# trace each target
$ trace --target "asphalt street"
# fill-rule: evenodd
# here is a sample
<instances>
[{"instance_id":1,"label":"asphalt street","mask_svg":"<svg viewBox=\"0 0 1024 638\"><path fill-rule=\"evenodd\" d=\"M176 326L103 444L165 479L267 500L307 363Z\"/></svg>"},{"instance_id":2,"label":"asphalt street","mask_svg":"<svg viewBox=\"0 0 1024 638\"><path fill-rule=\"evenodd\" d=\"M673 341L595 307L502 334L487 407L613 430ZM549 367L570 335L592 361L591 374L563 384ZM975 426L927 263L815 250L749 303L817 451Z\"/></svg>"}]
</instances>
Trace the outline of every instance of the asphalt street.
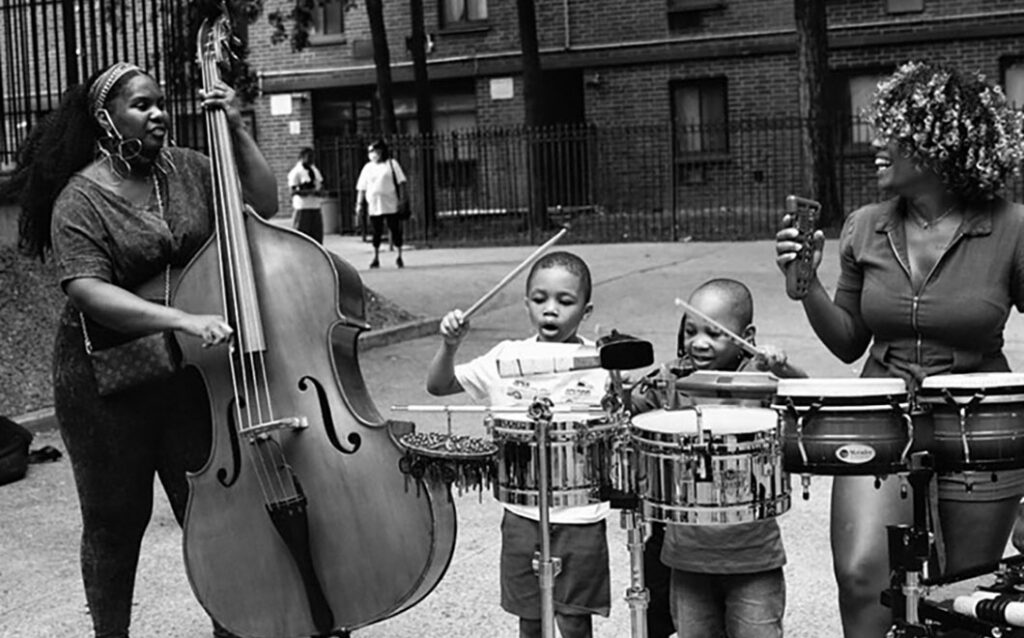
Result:
<instances>
[{"instance_id":1,"label":"asphalt street","mask_svg":"<svg viewBox=\"0 0 1024 638\"><path fill-rule=\"evenodd\" d=\"M564 246L585 258L593 270L595 311L581 331L591 338L615 329L652 341L658 360L673 358L679 313L673 302L710 277L735 277L754 290L758 343L777 345L814 377L854 377L860 366L840 364L814 337L799 305L785 297L782 278L774 266L771 242L631 244ZM0 638L59 638L91 635L78 566L79 511L67 458L55 463L32 466L26 480L0 488ZM441 583L423 602L396 617L355 632L359 638L435 636L510 638L517 635L515 619L500 609L498 591L499 524L502 508L489 493L454 495L458 516L458 538L453 559ZM394 266L394 253L382 253L382 268L368 271L373 249L354 238L330 236L326 245L359 268L365 284L415 314L437 318L450 308L469 306L532 250L527 247L407 250L402 271ZM796 479L792 509L779 519L788 556L786 634L796 638L841 636L827 534L829 478L815 477L809 501L801 500ZM180 532L158 488L154 515L144 541L136 586L133 635L141 637L198 638L211 635L209 621L190 591L182 560ZM436 336L426 336L368 350L359 355L363 375L381 413L407 419L389 409L396 404L465 404L465 396L438 400L423 389L426 366L439 344ZM530 328L522 303L524 282L522 276L497 295L472 321L472 331L459 353L459 361L481 354L501 338L528 336ZM626 536L615 516L609 519L613 606L610 618L595 620L595 635L604 638L630 636L629 609L621 597L629 584ZM1014 369L1024 364L1024 323L1014 314L1007 331L1007 352ZM484 434L480 415L455 415L450 426L455 434ZM444 431L449 425L436 414L412 415L420 431ZM821 277L830 286L838 274L834 241L828 244ZM40 432L32 446L62 445L55 431Z\"/></svg>"}]
</instances>

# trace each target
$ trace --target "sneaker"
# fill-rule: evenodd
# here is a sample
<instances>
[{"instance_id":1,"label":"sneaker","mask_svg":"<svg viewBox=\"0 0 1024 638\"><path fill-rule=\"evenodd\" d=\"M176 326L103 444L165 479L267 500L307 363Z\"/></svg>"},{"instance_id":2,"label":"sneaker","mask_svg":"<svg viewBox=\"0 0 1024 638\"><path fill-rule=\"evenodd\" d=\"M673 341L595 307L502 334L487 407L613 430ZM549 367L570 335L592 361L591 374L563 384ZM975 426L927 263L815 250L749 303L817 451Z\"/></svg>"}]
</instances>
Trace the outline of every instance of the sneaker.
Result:
<instances>
[{"instance_id":1,"label":"sneaker","mask_svg":"<svg viewBox=\"0 0 1024 638\"><path fill-rule=\"evenodd\" d=\"M379 268L379 260L376 258L374 258L369 267L372 269Z\"/></svg>"},{"instance_id":2,"label":"sneaker","mask_svg":"<svg viewBox=\"0 0 1024 638\"><path fill-rule=\"evenodd\" d=\"M404 268L404 262L401 256L399 256L396 261L396 264L398 268Z\"/></svg>"}]
</instances>

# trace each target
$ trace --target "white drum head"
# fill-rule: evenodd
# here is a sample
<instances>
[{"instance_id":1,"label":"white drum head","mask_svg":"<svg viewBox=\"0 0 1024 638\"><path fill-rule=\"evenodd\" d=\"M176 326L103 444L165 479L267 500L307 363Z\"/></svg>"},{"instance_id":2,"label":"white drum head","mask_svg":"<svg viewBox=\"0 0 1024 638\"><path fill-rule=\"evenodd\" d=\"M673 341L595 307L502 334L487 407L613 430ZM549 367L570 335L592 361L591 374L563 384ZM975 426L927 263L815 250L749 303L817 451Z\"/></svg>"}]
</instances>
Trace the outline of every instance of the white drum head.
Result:
<instances>
[{"instance_id":1,"label":"white drum head","mask_svg":"<svg viewBox=\"0 0 1024 638\"><path fill-rule=\"evenodd\" d=\"M1024 386L1024 374L1018 373L1001 373L985 372L981 373L938 375L925 378L921 385L922 389L956 389L975 390L991 388L1019 387Z\"/></svg>"},{"instance_id":2,"label":"white drum head","mask_svg":"<svg viewBox=\"0 0 1024 638\"><path fill-rule=\"evenodd\" d=\"M775 411L767 408L751 408L728 406L702 406L700 423L704 430L709 430L715 434L734 434L756 432L774 429L777 425L777 415ZM631 420L634 428L651 432L673 434L696 434L698 425L697 411L692 409L679 409L677 410L657 410L633 416Z\"/></svg>"},{"instance_id":3,"label":"white drum head","mask_svg":"<svg viewBox=\"0 0 1024 638\"><path fill-rule=\"evenodd\" d=\"M813 378L811 379L779 379L776 395L785 397L859 397L896 395L908 393L904 379L894 378Z\"/></svg>"}]
</instances>

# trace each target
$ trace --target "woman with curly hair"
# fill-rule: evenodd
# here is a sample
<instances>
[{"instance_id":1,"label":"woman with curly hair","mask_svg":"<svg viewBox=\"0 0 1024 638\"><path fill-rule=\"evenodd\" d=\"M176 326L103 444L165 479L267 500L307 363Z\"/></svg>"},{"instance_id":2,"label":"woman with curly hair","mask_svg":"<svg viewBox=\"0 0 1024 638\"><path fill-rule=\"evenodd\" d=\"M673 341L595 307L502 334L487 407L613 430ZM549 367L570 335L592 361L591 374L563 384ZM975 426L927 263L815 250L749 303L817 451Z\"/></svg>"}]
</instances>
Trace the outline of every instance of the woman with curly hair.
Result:
<instances>
[{"instance_id":1,"label":"woman with curly hair","mask_svg":"<svg viewBox=\"0 0 1024 638\"><path fill-rule=\"evenodd\" d=\"M141 541L152 512L154 475L159 478L179 523L183 520L188 493L185 470L201 468L210 447L210 424L204 387L195 372L178 372L154 382L102 395L85 340L98 350L161 331L173 331L182 339L199 339L209 347L228 341L233 329L221 316L192 315L164 304L172 267L184 267L210 237L214 226L210 160L197 152L167 146L169 127L163 92L154 78L136 66L120 61L66 92L58 109L36 127L19 153L17 170L7 190L16 193L21 207L19 246L26 252L44 258L51 250L56 261L61 285L69 301L57 327L54 357L54 400L61 433L71 460L82 513L81 563L85 592L96 638L128 638L134 583ZM224 109L231 130L245 198L259 214L269 217L277 211L275 176L245 129L230 88L220 83L202 96L205 109ZM161 282L151 299L134 291L151 278Z\"/></svg>"},{"instance_id":2,"label":"woman with curly hair","mask_svg":"<svg viewBox=\"0 0 1024 638\"><path fill-rule=\"evenodd\" d=\"M840 276L832 300L816 275L802 306L818 338L843 362L852 363L867 351L862 377L901 377L915 390L924 377L943 373L1002 372L1010 370L1002 351L1004 326L1012 305L1024 311L1024 207L999 198L998 192L1024 156L1023 115L1009 106L999 88L988 84L983 77L919 62L909 62L880 84L867 116L877 132L875 163L879 186L896 197L855 211L846 219L839 242ZM890 585L886 525L912 522L911 498L901 498L899 478L889 477L876 489L874 477L835 477L831 503L831 543L845 637L881 637L891 625L891 614L879 603L879 593ZM1024 471L1007 471L992 482L991 474L961 473L938 477L938 507L947 574L998 559L1002 555L1024 487ZM777 262L783 270L800 248L794 228L785 228L777 233ZM822 260L824 235L819 231L812 238L815 269Z\"/></svg>"}]
</instances>

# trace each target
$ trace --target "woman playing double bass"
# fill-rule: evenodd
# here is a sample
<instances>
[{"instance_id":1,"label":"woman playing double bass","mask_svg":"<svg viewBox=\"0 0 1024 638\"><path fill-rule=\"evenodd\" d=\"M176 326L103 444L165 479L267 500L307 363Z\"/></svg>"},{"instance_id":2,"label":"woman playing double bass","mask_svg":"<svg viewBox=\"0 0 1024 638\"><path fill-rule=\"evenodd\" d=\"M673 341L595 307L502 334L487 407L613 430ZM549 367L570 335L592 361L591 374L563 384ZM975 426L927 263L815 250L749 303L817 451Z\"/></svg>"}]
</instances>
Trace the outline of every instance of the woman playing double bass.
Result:
<instances>
[{"instance_id":1,"label":"woman playing double bass","mask_svg":"<svg viewBox=\"0 0 1024 638\"><path fill-rule=\"evenodd\" d=\"M166 299L147 300L131 292L145 281L164 276L169 266L184 267L210 237L214 226L209 158L194 151L169 146L169 120L162 90L153 77L135 65L118 62L68 90L57 110L35 128L19 156L19 165L9 188L21 202L20 247L40 259L52 252L68 302L57 330L53 370L56 414L71 461L82 512L81 564L86 595L96 638L128 637L135 574L142 537L152 512L153 476L158 475L179 524L183 521L188 494L185 472L204 463L210 443L210 421L203 387L196 374L184 373L101 397L84 340L82 320L94 345L124 341L127 336L173 330L180 340L196 339L211 347L229 341L233 330L223 317L212 314L190 314L165 304ZM201 94L204 109L225 109L245 200L264 218L277 211L276 179L233 106L233 91L222 83ZM214 635L230 635L217 628Z\"/></svg>"}]
</instances>

